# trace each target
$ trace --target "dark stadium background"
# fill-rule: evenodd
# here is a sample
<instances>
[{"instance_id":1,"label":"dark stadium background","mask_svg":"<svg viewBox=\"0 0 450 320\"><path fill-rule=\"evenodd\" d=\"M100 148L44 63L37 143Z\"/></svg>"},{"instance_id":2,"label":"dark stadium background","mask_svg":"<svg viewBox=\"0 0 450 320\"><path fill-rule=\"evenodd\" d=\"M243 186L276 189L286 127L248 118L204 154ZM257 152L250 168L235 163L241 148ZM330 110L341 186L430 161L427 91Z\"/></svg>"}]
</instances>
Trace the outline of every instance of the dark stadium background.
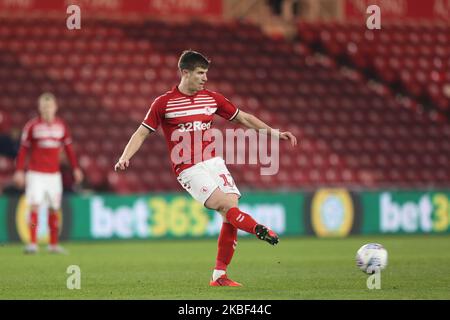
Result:
<instances>
[{"instance_id":1,"label":"dark stadium background","mask_svg":"<svg viewBox=\"0 0 450 320\"><path fill-rule=\"evenodd\" d=\"M234 0L162 1L156 0L70 1L81 8L81 29L67 29L67 0L0 1L0 242L10 245L20 254L19 244L28 238L25 229L27 209L20 191L13 185L14 161L22 128L30 118L37 115L37 97L44 91L53 92L59 101L58 115L68 123L73 135L74 148L85 176L82 186L75 186L66 159L62 163L65 192L61 238L68 243L101 240L197 238L210 238L212 249L218 232L217 215L199 206L183 191L172 172L164 139L160 130L149 137L125 173L115 173L113 168L129 138L143 119L152 100L178 83L177 60L182 50L193 49L202 52L212 60L207 88L219 91L245 111L254 114L275 128L291 131L299 140L299 147L293 149L287 144L280 144L280 170L275 176L260 176L260 165L228 165L242 195L242 205L280 233L281 237L342 238L359 236L394 244L406 234L415 234L417 242L442 234L442 245L448 241L450 213L450 1L401 0L383 1L354 0L242 1ZM381 8L381 29L369 29L367 7L374 4ZM362 238L352 242L349 265L358 246L370 239ZM215 125L222 129L234 126L216 116ZM39 235L43 244L47 241L44 221ZM148 219L137 224L138 214L144 214Z\"/></svg>"}]
</instances>

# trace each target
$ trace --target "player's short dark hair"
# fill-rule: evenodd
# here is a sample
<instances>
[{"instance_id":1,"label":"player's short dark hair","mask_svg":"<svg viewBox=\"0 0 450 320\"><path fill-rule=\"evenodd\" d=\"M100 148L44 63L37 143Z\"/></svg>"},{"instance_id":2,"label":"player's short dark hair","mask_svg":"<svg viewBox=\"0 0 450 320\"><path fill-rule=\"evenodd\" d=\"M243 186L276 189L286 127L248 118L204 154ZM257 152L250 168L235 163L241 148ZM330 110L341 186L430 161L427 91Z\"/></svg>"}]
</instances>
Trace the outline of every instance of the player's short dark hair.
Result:
<instances>
[{"instance_id":1,"label":"player's short dark hair","mask_svg":"<svg viewBox=\"0 0 450 320\"><path fill-rule=\"evenodd\" d=\"M38 101L40 102L55 101L56 103L56 98L54 94L49 92L44 92L39 96Z\"/></svg>"},{"instance_id":2,"label":"player's short dark hair","mask_svg":"<svg viewBox=\"0 0 450 320\"><path fill-rule=\"evenodd\" d=\"M201 68L208 69L210 64L210 60L200 53L192 50L185 50L181 55L178 62L178 66L180 70L186 69L191 71L195 70L195 68L199 67Z\"/></svg>"}]
</instances>

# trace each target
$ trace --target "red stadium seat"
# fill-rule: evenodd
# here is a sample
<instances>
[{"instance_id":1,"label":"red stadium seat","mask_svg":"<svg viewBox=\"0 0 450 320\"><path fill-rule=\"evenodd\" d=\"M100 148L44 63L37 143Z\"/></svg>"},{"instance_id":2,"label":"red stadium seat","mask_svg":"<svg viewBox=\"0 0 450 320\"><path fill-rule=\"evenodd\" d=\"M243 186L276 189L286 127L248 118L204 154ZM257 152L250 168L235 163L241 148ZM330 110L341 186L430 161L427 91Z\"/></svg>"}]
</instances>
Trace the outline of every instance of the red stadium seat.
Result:
<instances>
[{"instance_id":1,"label":"red stadium seat","mask_svg":"<svg viewBox=\"0 0 450 320\"><path fill-rule=\"evenodd\" d=\"M317 24L303 23L299 25L299 42L294 44L280 39L274 40L253 26L245 24L237 26L195 23L189 28L183 25L151 21L143 27L139 22L90 23L81 36L58 28L55 21L47 18L35 24L19 22L11 24L1 21L0 34L0 109L10 113L13 124L20 127L35 113L36 99L42 90L54 91L61 99L60 115L70 123L77 152L84 155L88 179L95 188L108 187L118 193L181 190L168 163L167 148L159 130L135 157L130 175L111 172L113 163L144 116L152 100L176 83L178 75L173 67L181 50L189 45L210 53L213 63L208 75L210 79L208 88L221 92L242 109L256 115L274 127L292 131L299 139L300 146L294 150L281 140L280 173L273 177L262 177L257 166L232 166L232 172L238 184L252 188L294 188L333 185L376 187L390 185L426 186L433 184L448 185L450 177L446 166L450 150L449 135L443 128L448 127L449 98L444 93L444 86L450 80L449 37L449 27L397 24L387 25L383 33L362 29L356 24L321 23ZM427 99L435 112L428 118L419 112L422 108L418 99ZM341 71L338 59L347 58L356 70ZM367 84L366 71L376 76L381 85ZM391 85L403 90L404 97L397 97ZM317 55L315 50L320 43L326 54ZM166 43L168 38L175 39L172 43ZM260 66L272 66L272 71Z\"/></svg>"}]
</instances>

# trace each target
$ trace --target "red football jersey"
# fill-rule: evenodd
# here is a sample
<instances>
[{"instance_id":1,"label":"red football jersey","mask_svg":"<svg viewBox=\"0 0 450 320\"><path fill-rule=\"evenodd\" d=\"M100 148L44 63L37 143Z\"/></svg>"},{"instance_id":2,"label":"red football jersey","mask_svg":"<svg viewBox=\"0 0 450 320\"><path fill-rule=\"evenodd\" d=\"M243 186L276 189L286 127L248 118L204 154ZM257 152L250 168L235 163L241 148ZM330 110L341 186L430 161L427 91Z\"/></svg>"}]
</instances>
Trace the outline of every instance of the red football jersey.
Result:
<instances>
[{"instance_id":1,"label":"red football jersey","mask_svg":"<svg viewBox=\"0 0 450 320\"><path fill-rule=\"evenodd\" d=\"M68 128L62 119L56 117L50 124L39 117L31 120L25 126L22 135L20 148L16 164L17 170L23 170L25 165L25 158L28 152L31 152L28 168L29 170L47 173L54 173L59 172L60 157L60 152L63 146L74 169L78 166L71 146L72 140Z\"/></svg>"},{"instance_id":2,"label":"red football jersey","mask_svg":"<svg viewBox=\"0 0 450 320\"><path fill-rule=\"evenodd\" d=\"M214 156L214 152L208 155L204 155L203 152L212 141L203 141L203 137L207 131L211 127L214 113L228 120L233 120L237 115L240 110L221 94L204 89L191 96L181 93L176 85L172 90L156 98L152 104L142 124L149 130L154 131L161 125L164 133L170 154L179 154L179 157L171 157L172 165L176 176L183 170L192 166L196 163L206 160ZM182 153L188 149L180 145L184 143L183 138L177 139L171 139L182 134L190 136L191 146L187 155ZM194 141L201 139L202 143L198 147L194 147Z\"/></svg>"}]
</instances>

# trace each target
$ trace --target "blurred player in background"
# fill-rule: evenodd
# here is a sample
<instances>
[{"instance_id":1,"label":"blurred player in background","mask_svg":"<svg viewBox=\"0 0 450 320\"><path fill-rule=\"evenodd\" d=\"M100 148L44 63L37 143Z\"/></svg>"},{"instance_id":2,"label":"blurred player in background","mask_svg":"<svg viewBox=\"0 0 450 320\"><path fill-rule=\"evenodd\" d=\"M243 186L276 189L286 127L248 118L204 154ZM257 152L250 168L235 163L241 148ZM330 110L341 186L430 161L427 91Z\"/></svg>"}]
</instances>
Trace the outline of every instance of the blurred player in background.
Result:
<instances>
[{"instance_id":1,"label":"blurred player in background","mask_svg":"<svg viewBox=\"0 0 450 320\"><path fill-rule=\"evenodd\" d=\"M201 54L194 51L184 51L180 58L178 65L181 75L181 82L171 90L155 99L141 125L133 135L124 150L119 160L115 166L115 170L125 170L129 165L130 159L138 150L149 133L154 131L161 125L171 154L179 141L172 141L171 136L177 131L190 134L194 140L194 131L201 131L202 135L210 128L214 113L226 119L243 125L248 128L255 129L266 129L269 135L274 135L278 138L289 141L294 147L297 143L296 138L289 132L280 132L271 128L256 117L238 109L221 94L204 89L210 61ZM258 238L266 241L273 245L279 243L277 234L265 226L257 223L250 215L239 210L238 201L241 195L232 178L222 158L213 155L209 158L204 158L203 151L211 142L203 141L201 147L201 161L196 163L195 147L191 149L186 161L178 162L171 158L174 171L180 184L190 193L193 198L202 203L205 207L218 211L222 216L224 220L218 240L218 251L215 268L210 282L210 286L240 286L242 285L228 278L226 273L227 267L231 261L237 242L237 230L240 229L253 234Z\"/></svg>"},{"instance_id":2,"label":"blurred player in background","mask_svg":"<svg viewBox=\"0 0 450 320\"><path fill-rule=\"evenodd\" d=\"M50 93L44 93L38 98L39 112L40 116L30 120L23 129L20 148L16 160L16 171L14 175L14 181L21 188L25 187L27 201L31 210L29 219L30 241L25 248L25 253L38 253L37 239L38 208L46 202L49 209L48 221L50 233L48 251L52 253L67 253L58 243L59 227L58 211L61 207L62 190L62 182L60 170L60 152L63 147L71 164L75 182L80 183L83 178L82 172L78 166L75 154L72 147L72 140L68 128L62 119L56 117L57 103L55 96ZM30 154L27 173L24 172L26 156Z\"/></svg>"}]
</instances>

